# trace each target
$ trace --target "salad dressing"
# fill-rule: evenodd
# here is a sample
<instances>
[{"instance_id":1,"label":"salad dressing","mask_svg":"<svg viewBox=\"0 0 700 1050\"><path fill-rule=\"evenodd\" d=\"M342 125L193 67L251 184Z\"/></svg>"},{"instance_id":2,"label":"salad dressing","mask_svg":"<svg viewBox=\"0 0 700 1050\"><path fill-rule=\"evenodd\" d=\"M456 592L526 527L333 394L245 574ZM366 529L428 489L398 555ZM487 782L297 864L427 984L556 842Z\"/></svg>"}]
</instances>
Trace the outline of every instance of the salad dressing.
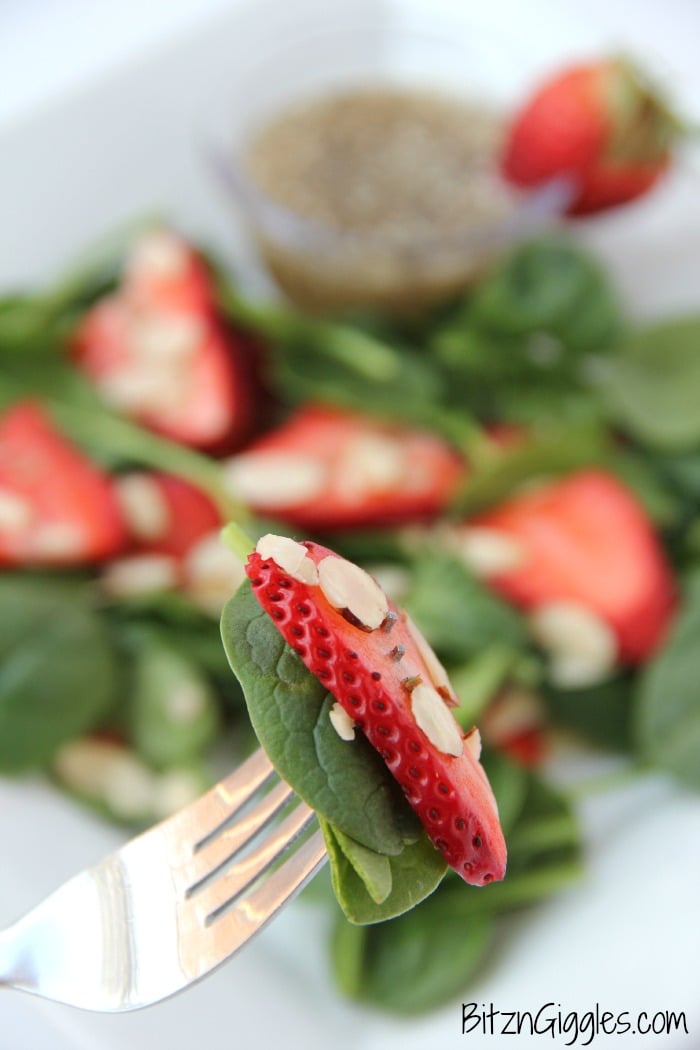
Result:
<instances>
[{"instance_id":1,"label":"salad dressing","mask_svg":"<svg viewBox=\"0 0 700 1050\"><path fill-rule=\"evenodd\" d=\"M273 220L260 236L260 249L279 284L291 297L310 308L379 305L401 309L442 298L466 283L475 265L474 233L504 219L517 203L518 195L499 178L495 169L502 136L502 123L497 114L480 104L424 90L388 88L365 88L314 99L276 116L254 134L248 144L245 165L252 184L277 207L278 231Z\"/></svg>"}]
</instances>

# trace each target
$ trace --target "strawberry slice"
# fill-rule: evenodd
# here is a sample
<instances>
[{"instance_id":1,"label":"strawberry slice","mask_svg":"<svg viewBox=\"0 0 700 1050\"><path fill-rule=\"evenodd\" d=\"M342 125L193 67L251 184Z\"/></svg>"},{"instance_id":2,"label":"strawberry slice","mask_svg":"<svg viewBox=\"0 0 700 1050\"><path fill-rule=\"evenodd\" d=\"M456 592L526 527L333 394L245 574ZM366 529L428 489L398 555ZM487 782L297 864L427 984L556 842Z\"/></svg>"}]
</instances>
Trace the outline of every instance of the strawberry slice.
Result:
<instances>
[{"instance_id":1,"label":"strawberry slice","mask_svg":"<svg viewBox=\"0 0 700 1050\"><path fill-rule=\"evenodd\" d=\"M75 340L75 359L109 404L150 428L180 443L209 450L229 449L240 441L251 423L252 399L244 345L237 335L225 329L216 313L212 282L201 259L181 239L167 232L153 234L138 243L127 266L121 290L97 303L86 315Z\"/></svg>"},{"instance_id":2,"label":"strawberry slice","mask_svg":"<svg viewBox=\"0 0 700 1050\"><path fill-rule=\"evenodd\" d=\"M316 542L299 543L286 537L268 535L260 539L245 568L255 594L290 646L338 701L330 717L341 736L350 739L357 726L380 753L445 860L470 884L481 885L504 877L506 850L494 797L478 756L478 730L464 736L449 708L457 702L445 672L423 637L407 616L393 606L370 575Z\"/></svg>"},{"instance_id":3,"label":"strawberry slice","mask_svg":"<svg viewBox=\"0 0 700 1050\"><path fill-rule=\"evenodd\" d=\"M203 259L180 237L168 230L156 230L139 239L133 247L126 264L123 283L125 296L135 305L148 309L156 307L168 312L198 315L216 312L215 297L211 279Z\"/></svg>"},{"instance_id":4,"label":"strawberry slice","mask_svg":"<svg viewBox=\"0 0 700 1050\"><path fill-rule=\"evenodd\" d=\"M123 475L114 483L126 522L134 544L140 551L168 555L178 559L183 558L198 541L221 527L221 515L212 500L200 490L182 478L160 473L139 472Z\"/></svg>"},{"instance_id":5,"label":"strawberry slice","mask_svg":"<svg viewBox=\"0 0 700 1050\"><path fill-rule=\"evenodd\" d=\"M516 114L508 131L502 159L502 167L505 177L518 186L531 187L559 177L572 179L574 194L568 208L570 215L589 214L626 203L641 196L654 186L669 167L672 148L679 136L680 124L639 69L626 60L613 58L570 67L556 74L539 87Z\"/></svg>"},{"instance_id":6,"label":"strawberry slice","mask_svg":"<svg viewBox=\"0 0 700 1050\"><path fill-rule=\"evenodd\" d=\"M494 697L483 712L481 718L481 734L485 743L508 756L515 762L525 766L539 766L544 760L548 752L547 723L547 711L538 695L522 686L508 685Z\"/></svg>"},{"instance_id":7,"label":"strawberry slice","mask_svg":"<svg viewBox=\"0 0 700 1050\"><path fill-rule=\"evenodd\" d=\"M115 482L115 488L131 540L127 556L111 563L102 579L103 589L117 597L128 598L161 591L181 590L202 611L218 619L224 604L241 583L244 575L241 559L220 540L222 520L219 510L206 494L182 478L161 473L135 472L120 476Z\"/></svg>"},{"instance_id":8,"label":"strawberry slice","mask_svg":"<svg viewBox=\"0 0 700 1050\"><path fill-rule=\"evenodd\" d=\"M674 579L659 542L645 514L632 494L613 476L591 468L516 495L502 505L464 524L457 537L464 558L505 597L532 613L533 629L544 643L550 642L573 675L600 660L600 672L610 670L617 660L634 665L649 658L665 636L675 605Z\"/></svg>"},{"instance_id":9,"label":"strawberry slice","mask_svg":"<svg viewBox=\"0 0 700 1050\"><path fill-rule=\"evenodd\" d=\"M121 550L127 540L122 516L108 477L58 431L40 406L30 402L21 402L10 408L0 419L0 565L55 566L79 565L108 558Z\"/></svg>"},{"instance_id":10,"label":"strawberry slice","mask_svg":"<svg viewBox=\"0 0 700 1050\"><path fill-rule=\"evenodd\" d=\"M440 438L421 430L383 423L352 412L319 405L307 405L228 463L228 473L235 492L257 512L272 514L290 523L310 530L375 526L413 521L433 517L447 505L465 470L458 454Z\"/></svg>"}]
</instances>

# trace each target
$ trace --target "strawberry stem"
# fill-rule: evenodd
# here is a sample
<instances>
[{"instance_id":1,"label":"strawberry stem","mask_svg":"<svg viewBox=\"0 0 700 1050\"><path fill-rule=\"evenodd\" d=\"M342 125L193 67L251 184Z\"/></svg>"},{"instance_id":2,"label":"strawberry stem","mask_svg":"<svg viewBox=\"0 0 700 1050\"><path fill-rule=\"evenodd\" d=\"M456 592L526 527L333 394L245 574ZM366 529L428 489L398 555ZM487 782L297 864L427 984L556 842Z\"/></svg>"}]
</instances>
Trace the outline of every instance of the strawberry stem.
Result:
<instances>
[{"instance_id":1,"label":"strawberry stem","mask_svg":"<svg viewBox=\"0 0 700 1050\"><path fill-rule=\"evenodd\" d=\"M248 558L254 549L254 543L237 523L231 521L222 529L220 535L222 542L232 550L244 563Z\"/></svg>"}]
</instances>

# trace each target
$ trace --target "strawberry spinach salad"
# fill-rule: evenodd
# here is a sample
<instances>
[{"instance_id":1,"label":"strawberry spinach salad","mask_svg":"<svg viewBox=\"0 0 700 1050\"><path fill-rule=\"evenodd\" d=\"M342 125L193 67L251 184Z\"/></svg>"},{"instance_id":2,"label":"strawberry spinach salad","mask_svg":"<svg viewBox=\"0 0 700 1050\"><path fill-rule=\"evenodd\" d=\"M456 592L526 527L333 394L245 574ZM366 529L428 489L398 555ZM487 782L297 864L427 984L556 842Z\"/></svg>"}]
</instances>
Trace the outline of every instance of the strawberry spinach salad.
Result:
<instances>
[{"instance_id":1,"label":"strawberry spinach salad","mask_svg":"<svg viewBox=\"0 0 700 1050\"><path fill-rule=\"evenodd\" d=\"M330 870L306 894L335 911L330 957L343 992L391 1011L422 1011L462 992L503 938L509 914L566 886L583 872L581 838L571 797L548 782L546 759L573 737L629 757L630 768L658 767L699 788L700 438L695 395L700 318L673 319L642 329L623 314L605 269L570 240L554 237L527 242L497 260L466 295L426 317L399 320L368 314L323 319L245 296L220 266L171 230L139 230L48 290L0 299L0 772L10 776L41 769L70 794L129 826L142 826L187 802L260 740L283 776L317 809L329 850ZM237 522L237 553L219 538L228 521ZM412 745L423 747L426 769L413 778Z\"/></svg>"}]
</instances>

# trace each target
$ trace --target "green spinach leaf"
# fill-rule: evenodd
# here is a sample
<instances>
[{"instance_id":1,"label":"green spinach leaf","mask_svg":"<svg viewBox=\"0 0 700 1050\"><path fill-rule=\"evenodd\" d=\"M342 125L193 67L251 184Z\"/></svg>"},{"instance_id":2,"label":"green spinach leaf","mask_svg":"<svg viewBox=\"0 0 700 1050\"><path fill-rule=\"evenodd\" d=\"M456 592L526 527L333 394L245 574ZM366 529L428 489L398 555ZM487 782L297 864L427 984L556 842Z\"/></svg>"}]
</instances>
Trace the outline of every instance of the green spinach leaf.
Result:
<instances>
[{"instance_id":1,"label":"green spinach leaf","mask_svg":"<svg viewBox=\"0 0 700 1050\"><path fill-rule=\"evenodd\" d=\"M280 774L313 809L348 835L370 849L390 855L400 854L404 846L405 811L413 815L381 758L359 733L354 741L341 740L328 718L334 699L287 645L268 615L261 609L247 581L226 606L222 617L222 637L229 661L243 688L252 724L260 741Z\"/></svg>"},{"instance_id":2,"label":"green spinach leaf","mask_svg":"<svg viewBox=\"0 0 700 1050\"><path fill-rule=\"evenodd\" d=\"M633 734L632 725L634 702L634 677L628 672L595 685L576 689L558 689L549 684L543 686L542 695L553 721L557 724L573 730L593 743L609 750L627 752L633 749Z\"/></svg>"},{"instance_id":3,"label":"green spinach leaf","mask_svg":"<svg viewBox=\"0 0 700 1050\"><path fill-rule=\"evenodd\" d=\"M339 894L342 881L339 862L342 855L350 864L353 871L358 875L374 904L382 904L392 891L392 869L389 857L371 850L357 842L326 821L321 821L331 860L331 875L337 899L341 900Z\"/></svg>"},{"instance_id":4,"label":"green spinach leaf","mask_svg":"<svg viewBox=\"0 0 700 1050\"><path fill-rule=\"evenodd\" d=\"M476 914L463 921L455 909L453 895L437 891L417 908L390 922L361 929L351 926L340 917L337 922L332 943L332 960L337 977L348 994L384 1009L404 1015L430 1010L460 994L475 975L491 943L495 926L491 913Z\"/></svg>"},{"instance_id":5,"label":"green spinach leaf","mask_svg":"<svg viewBox=\"0 0 700 1050\"><path fill-rule=\"evenodd\" d=\"M361 925L376 923L391 919L413 908L436 889L447 871L447 867L441 855L423 832L417 841L405 846L400 855L382 858L389 864L389 871L380 868L374 856L359 853L352 842L348 843L347 837L339 837L331 825L324 823L323 827L331 868L331 875L334 891L346 917L350 922Z\"/></svg>"},{"instance_id":6,"label":"green spinach leaf","mask_svg":"<svg viewBox=\"0 0 700 1050\"><path fill-rule=\"evenodd\" d=\"M136 651L129 717L129 735L132 744L149 765L159 769L185 764L201 757L216 737L220 728L219 706L208 679L188 657L159 638L154 632L144 631Z\"/></svg>"},{"instance_id":7,"label":"green spinach leaf","mask_svg":"<svg viewBox=\"0 0 700 1050\"><path fill-rule=\"evenodd\" d=\"M612 419L649 447L666 452L683 452L700 444L700 317L689 317L654 325L630 334L609 362L610 371L600 389L601 396L608 405Z\"/></svg>"},{"instance_id":8,"label":"green spinach leaf","mask_svg":"<svg viewBox=\"0 0 700 1050\"><path fill-rule=\"evenodd\" d=\"M562 427L548 427L533 431L526 442L505 450L499 449L489 458L484 458L467 477L463 485L454 498L452 509L453 514L472 514L508 498L517 487L534 479L565 474L580 468L603 462L607 454L607 439L597 425L582 424Z\"/></svg>"},{"instance_id":9,"label":"green spinach leaf","mask_svg":"<svg viewBox=\"0 0 700 1050\"><path fill-rule=\"evenodd\" d=\"M696 788L700 787L700 574L696 573L688 582L685 604L663 649L643 671L637 685L636 731L641 755L657 766L668 771L690 786Z\"/></svg>"},{"instance_id":10,"label":"green spinach leaf","mask_svg":"<svg viewBox=\"0 0 700 1050\"><path fill-rule=\"evenodd\" d=\"M522 617L504 602L485 588L455 557L435 550L416 559L409 592L404 599L403 604L433 647L445 657L458 661L465 661L495 643L512 648L518 648L527 645L527 636Z\"/></svg>"},{"instance_id":11,"label":"green spinach leaf","mask_svg":"<svg viewBox=\"0 0 700 1050\"><path fill-rule=\"evenodd\" d=\"M575 352L597 350L611 343L619 331L620 321L618 308L606 277L591 257L569 241L556 237L540 239L521 244L477 286L471 309L479 323L492 331L518 335L539 331L558 337L564 346Z\"/></svg>"},{"instance_id":12,"label":"green spinach leaf","mask_svg":"<svg viewBox=\"0 0 700 1050\"><path fill-rule=\"evenodd\" d=\"M45 765L60 745L97 725L105 716L115 700L119 682L119 669L105 625L93 607L87 584L40 577L9 575L0 580L0 769L8 773Z\"/></svg>"}]
</instances>

